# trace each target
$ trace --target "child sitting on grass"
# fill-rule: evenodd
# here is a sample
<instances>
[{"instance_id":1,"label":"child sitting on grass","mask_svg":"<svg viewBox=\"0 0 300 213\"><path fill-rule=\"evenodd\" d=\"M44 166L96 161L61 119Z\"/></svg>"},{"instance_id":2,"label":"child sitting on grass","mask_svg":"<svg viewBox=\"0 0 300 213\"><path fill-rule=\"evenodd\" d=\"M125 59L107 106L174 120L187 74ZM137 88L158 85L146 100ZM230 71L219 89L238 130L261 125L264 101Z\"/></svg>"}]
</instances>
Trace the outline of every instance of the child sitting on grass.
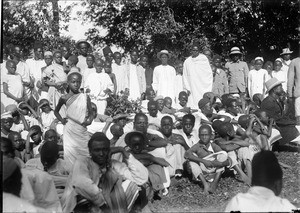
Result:
<instances>
[{"instance_id":1,"label":"child sitting on grass","mask_svg":"<svg viewBox=\"0 0 300 213\"><path fill-rule=\"evenodd\" d=\"M224 170L224 167L229 165L229 161L228 158L227 153L222 150L217 144L211 143L212 131L211 127L207 125L202 125L199 129L199 138L200 138L199 142L194 145L188 150L186 151L185 156L186 159L189 160L188 164L191 169L192 174L194 179L198 181L200 179L204 187L204 193L214 193L217 187L219 181ZM212 181L212 184L208 183ZM211 155L216 154L218 155Z\"/></svg>"}]
</instances>

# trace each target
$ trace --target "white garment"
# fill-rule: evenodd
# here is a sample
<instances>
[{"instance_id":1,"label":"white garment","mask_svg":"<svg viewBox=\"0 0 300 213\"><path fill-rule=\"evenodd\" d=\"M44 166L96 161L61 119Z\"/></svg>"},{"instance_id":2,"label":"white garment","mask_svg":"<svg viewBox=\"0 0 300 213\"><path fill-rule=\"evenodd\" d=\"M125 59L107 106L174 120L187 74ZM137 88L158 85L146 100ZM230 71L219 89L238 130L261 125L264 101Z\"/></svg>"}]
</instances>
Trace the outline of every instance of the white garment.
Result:
<instances>
[{"instance_id":1,"label":"white garment","mask_svg":"<svg viewBox=\"0 0 300 213\"><path fill-rule=\"evenodd\" d=\"M127 77L126 70L126 66L124 65L119 65L115 63L112 63L112 73L114 73L116 77L117 89L116 93L117 95L120 91L124 91L127 86L126 84L126 80L125 80Z\"/></svg>"},{"instance_id":2,"label":"white garment","mask_svg":"<svg viewBox=\"0 0 300 213\"><path fill-rule=\"evenodd\" d=\"M183 67L183 88L186 90L190 91L191 93L188 100L187 106L196 109L198 108L198 103L200 99L202 99L204 93L213 91L212 90L213 80L213 76L212 69L211 69L209 61L205 55L201 54L198 55L198 56L194 58L190 57L185 60Z\"/></svg>"},{"instance_id":3,"label":"white garment","mask_svg":"<svg viewBox=\"0 0 300 213\"><path fill-rule=\"evenodd\" d=\"M53 110L52 110L48 113L42 112L41 114L41 118L44 130L48 131L47 130L51 127L50 126L52 123L56 118L56 117Z\"/></svg>"},{"instance_id":4,"label":"white garment","mask_svg":"<svg viewBox=\"0 0 300 213\"><path fill-rule=\"evenodd\" d=\"M29 83L31 79L30 78L31 74L28 66L25 62L19 61L19 63L17 65L16 69L16 73L18 73L21 77L23 82ZM24 85L24 89L25 95L29 98L31 95L31 89L29 87L25 87Z\"/></svg>"},{"instance_id":5,"label":"white garment","mask_svg":"<svg viewBox=\"0 0 300 213\"><path fill-rule=\"evenodd\" d=\"M113 92L114 90L114 86L108 74L103 72L99 73L92 73L88 76L86 81L85 84L85 89L90 89L90 93L89 94L91 98L103 100L107 98L108 96L105 92L104 94L104 90L109 89Z\"/></svg>"},{"instance_id":6,"label":"white garment","mask_svg":"<svg viewBox=\"0 0 300 213\"><path fill-rule=\"evenodd\" d=\"M181 75L176 75L175 78L175 102L176 106L178 104L179 106L179 102L178 97L180 92L183 91L183 76Z\"/></svg>"},{"instance_id":7,"label":"white garment","mask_svg":"<svg viewBox=\"0 0 300 213\"><path fill-rule=\"evenodd\" d=\"M42 76L42 73L41 68L45 67L46 65L45 61L43 60L36 60L32 58L33 59L28 59L26 60L26 64L28 65L30 72L30 74L34 77L35 81L35 85L37 81L41 80Z\"/></svg>"},{"instance_id":8,"label":"white garment","mask_svg":"<svg viewBox=\"0 0 300 213\"><path fill-rule=\"evenodd\" d=\"M190 137L189 137L184 133L183 129L178 130L178 132L176 132L178 134L182 135L185 140L185 141L190 148L194 145L199 142L198 131L198 129L194 128L193 129L193 130ZM175 130L174 132L175 133Z\"/></svg>"},{"instance_id":9,"label":"white garment","mask_svg":"<svg viewBox=\"0 0 300 213\"><path fill-rule=\"evenodd\" d=\"M286 92L287 92L287 72L284 72L282 69L278 71L273 70L272 72L272 76L273 78L277 78L280 81L284 81L284 83L282 83L283 90Z\"/></svg>"},{"instance_id":10,"label":"white garment","mask_svg":"<svg viewBox=\"0 0 300 213\"><path fill-rule=\"evenodd\" d=\"M175 68L169 65L159 65L154 68L153 75L153 81L152 86L154 91L157 92L157 96L169 97L172 99L173 103L175 102L176 92L176 87L177 85L175 83L176 73Z\"/></svg>"},{"instance_id":11,"label":"white garment","mask_svg":"<svg viewBox=\"0 0 300 213\"><path fill-rule=\"evenodd\" d=\"M37 212L35 213L42 212L47 212L47 211L41 208L37 207L33 205L27 201L16 196L12 194L3 192L3 212L13 212L18 213L18 212L22 213L26 212L31 213Z\"/></svg>"},{"instance_id":12,"label":"white garment","mask_svg":"<svg viewBox=\"0 0 300 213\"><path fill-rule=\"evenodd\" d=\"M231 200L227 205L225 211L226 212L234 211L247 212L290 212L294 209L296 209L297 208L293 205L286 199L281 198L275 195L273 191L267 188L259 186L254 186L249 189L247 193L239 193L234 197Z\"/></svg>"},{"instance_id":13,"label":"white garment","mask_svg":"<svg viewBox=\"0 0 300 213\"><path fill-rule=\"evenodd\" d=\"M91 73L96 73L96 69L94 67L92 68L86 68L85 70L81 71L82 77L82 82L81 87L84 88L85 88L85 83L88 77Z\"/></svg>"},{"instance_id":14,"label":"white garment","mask_svg":"<svg viewBox=\"0 0 300 213\"><path fill-rule=\"evenodd\" d=\"M129 90L130 96L129 94L129 99L135 100L141 97L139 85L137 74L137 66L133 64L130 63L129 68Z\"/></svg>"},{"instance_id":15,"label":"white garment","mask_svg":"<svg viewBox=\"0 0 300 213\"><path fill-rule=\"evenodd\" d=\"M250 98L252 99L253 95L257 93L262 94L264 97L266 91L265 82L269 80L269 76L267 70L263 69L259 69L261 70L250 70L248 74L248 89Z\"/></svg>"},{"instance_id":16,"label":"white garment","mask_svg":"<svg viewBox=\"0 0 300 213\"><path fill-rule=\"evenodd\" d=\"M8 91L13 95L18 98L22 98L24 93L24 87L22 83L22 79L20 75L19 74L11 75L4 72L3 71L5 70L1 70L1 78L2 86L1 91L3 91L3 83L6 83L8 87ZM1 101L4 105L5 107L9 105L9 104L13 104L17 105L17 102L11 98L7 96L3 93L1 93Z\"/></svg>"},{"instance_id":17,"label":"white garment","mask_svg":"<svg viewBox=\"0 0 300 213\"><path fill-rule=\"evenodd\" d=\"M78 58L78 62L76 66L81 69L79 70L82 71L86 69L87 69L88 66L86 62L86 57L85 57L81 55L79 55Z\"/></svg>"}]
</instances>

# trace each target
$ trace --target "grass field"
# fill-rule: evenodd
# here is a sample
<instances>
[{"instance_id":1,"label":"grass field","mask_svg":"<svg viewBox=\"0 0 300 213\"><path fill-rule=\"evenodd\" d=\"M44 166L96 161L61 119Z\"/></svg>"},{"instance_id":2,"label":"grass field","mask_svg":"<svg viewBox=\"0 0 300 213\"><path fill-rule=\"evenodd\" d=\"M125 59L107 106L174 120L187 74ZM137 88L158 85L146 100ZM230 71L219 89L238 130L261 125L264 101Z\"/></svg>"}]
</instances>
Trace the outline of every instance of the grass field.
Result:
<instances>
[{"instance_id":1,"label":"grass field","mask_svg":"<svg viewBox=\"0 0 300 213\"><path fill-rule=\"evenodd\" d=\"M210 212L208 211L217 212L224 211L226 205L233 196L240 192L246 192L249 187L245 184L239 182L232 177L222 178L214 195L207 195L203 193L203 189L198 185L190 182L187 177L179 180L172 179L172 184L169 190L169 194L160 200L156 200L148 205L153 212ZM275 152L276 156L278 157L279 161L291 167L292 168L283 168L283 179L284 183L282 192L280 196L287 199L300 209L300 153L284 152Z\"/></svg>"}]
</instances>

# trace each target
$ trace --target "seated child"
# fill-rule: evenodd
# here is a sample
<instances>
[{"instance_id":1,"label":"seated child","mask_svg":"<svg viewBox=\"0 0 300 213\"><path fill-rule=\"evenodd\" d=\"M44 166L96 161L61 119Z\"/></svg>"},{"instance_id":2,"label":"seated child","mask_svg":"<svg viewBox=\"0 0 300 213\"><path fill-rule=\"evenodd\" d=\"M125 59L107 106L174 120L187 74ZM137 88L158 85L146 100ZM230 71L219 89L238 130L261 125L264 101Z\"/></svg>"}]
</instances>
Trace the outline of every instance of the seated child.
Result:
<instances>
[{"instance_id":1,"label":"seated child","mask_svg":"<svg viewBox=\"0 0 300 213\"><path fill-rule=\"evenodd\" d=\"M121 125L117 124L113 124L110 128L110 131L113 136L113 137L110 141L110 145L111 147L115 146L115 144L124 133L123 127Z\"/></svg>"},{"instance_id":2,"label":"seated child","mask_svg":"<svg viewBox=\"0 0 300 213\"><path fill-rule=\"evenodd\" d=\"M25 166L24 162L18 157L15 156L15 149L13 143L10 139L2 137L1 138L1 151L3 156L0 157L8 157L14 159L14 160L20 168L24 168Z\"/></svg>"},{"instance_id":3,"label":"seated child","mask_svg":"<svg viewBox=\"0 0 300 213\"><path fill-rule=\"evenodd\" d=\"M154 100L154 99L156 96L154 90L151 88L147 88L146 91L145 96L146 94L146 100L142 100L141 107L142 107L141 109L143 113L147 113L148 112L147 107L147 105L150 100Z\"/></svg>"},{"instance_id":4,"label":"seated child","mask_svg":"<svg viewBox=\"0 0 300 213\"><path fill-rule=\"evenodd\" d=\"M11 128L13 124L13 120L11 112L5 112L1 114L1 137L3 137L7 138L10 132L12 131Z\"/></svg>"},{"instance_id":5,"label":"seated child","mask_svg":"<svg viewBox=\"0 0 300 213\"><path fill-rule=\"evenodd\" d=\"M198 180L200 179L204 187L204 193L214 193L217 187L219 181L224 170L224 167L229 165L228 157L226 152L223 152L221 148L215 143L211 143L212 131L211 127L207 125L202 125L199 129L199 137L200 139L198 143L194 145L188 150L186 151L185 156L186 159L189 160L188 165L190 166L194 179ZM212 181L212 184L208 183Z\"/></svg>"},{"instance_id":6,"label":"seated child","mask_svg":"<svg viewBox=\"0 0 300 213\"><path fill-rule=\"evenodd\" d=\"M9 133L8 138L9 139L12 141L14 149L15 155L15 156L19 158L24 162L25 162L25 140L22 139L20 133L12 131L12 132Z\"/></svg>"},{"instance_id":7,"label":"seated child","mask_svg":"<svg viewBox=\"0 0 300 213\"><path fill-rule=\"evenodd\" d=\"M152 156L154 155L149 154L147 150L146 149L146 139L144 134L140 132L136 131L128 133L125 137L125 142L127 146L125 149L127 148L128 151L147 168L149 173L149 181L152 187L155 194L157 194L161 191L163 195L165 195L169 192L165 186L167 184L167 180L165 170L164 168L168 167L169 164L165 159L161 158Z\"/></svg>"},{"instance_id":8,"label":"seated child","mask_svg":"<svg viewBox=\"0 0 300 213\"><path fill-rule=\"evenodd\" d=\"M22 102L18 105L19 111L22 115L23 114L29 126L30 127L34 125L41 125L41 122L39 121L39 117L36 111L28 104L24 102Z\"/></svg>"},{"instance_id":9,"label":"seated child","mask_svg":"<svg viewBox=\"0 0 300 213\"><path fill-rule=\"evenodd\" d=\"M16 110L12 112L13 122L11 129L11 131L15 131L20 133L23 139L26 139L26 136L30 127L29 126L25 118L25 116L16 109Z\"/></svg>"},{"instance_id":10,"label":"seated child","mask_svg":"<svg viewBox=\"0 0 300 213\"><path fill-rule=\"evenodd\" d=\"M164 106L162 111L160 112L163 114L168 114L173 115L177 112L176 111L172 106L172 99L169 97L165 97L164 100Z\"/></svg>"},{"instance_id":11,"label":"seated child","mask_svg":"<svg viewBox=\"0 0 300 213\"><path fill-rule=\"evenodd\" d=\"M239 175L242 181L249 185L250 185L251 182L250 182L252 174L251 166L251 162L253 155L251 155L251 151L249 148L249 140L240 138L236 135L232 124L227 122L223 122L218 125L215 126L215 131L218 132L219 138L216 138L214 142L223 150L227 152L229 157L231 160L231 165L230 167L234 169ZM245 166L247 173L247 175L244 173L239 164L238 161L240 161Z\"/></svg>"},{"instance_id":12,"label":"seated child","mask_svg":"<svg viewBox=\"0 0 300 213\"><path fill-rule=\"evenodd\" d=\"M28 160L32 158L35 158L39 156L39 149L41 145L42 139L42 131L40 127L36 125L30 127L30 129L27 136L26 145L26 160ZM33 142L33 143L29 140L31 139Z\"/></svg>"},{"instance_id":13,"label":"seated child","mask_svg":"<svg viewBox=\"0 0 300 213\"><path fill-rule=\"evenodd\" d=\"M56 126L58 123L59 122L55 115L53 110L51 109L49 101L47 99L43 99L39 101L38 112L38 114L40 114L41 121L43 128L44 131L46 131L51 128L56 129ZM41 113L39 112L42 111Z\"/></svg>"}]
</instances>

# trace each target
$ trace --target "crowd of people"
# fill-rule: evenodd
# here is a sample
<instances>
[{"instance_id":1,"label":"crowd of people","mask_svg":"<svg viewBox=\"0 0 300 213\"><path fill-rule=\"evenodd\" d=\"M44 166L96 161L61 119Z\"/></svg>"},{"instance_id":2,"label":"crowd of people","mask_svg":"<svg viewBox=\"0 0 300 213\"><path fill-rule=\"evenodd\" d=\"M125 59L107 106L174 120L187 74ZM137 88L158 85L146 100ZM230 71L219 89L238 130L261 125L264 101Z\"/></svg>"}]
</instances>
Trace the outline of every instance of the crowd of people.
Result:
<instances>
[{"instance_id":1,"label":"crowd of people","mask_svg":"<svg viewBox=\"0 0 300 213\"><path fill-rule=\"evenodd\" d=\"M167 196L172 178L186 178L203 189L205 193L214 194L223 173L232 172L237 180L245 183L250 187L248 192L236 195L226 207L226 211L290 211L296 208L287 200L279 197L282 187L282 163L277 160L273 151L300 151L300 57L291 60L291 50L286 47L274 62L265 62L263 57L259 56L249 63L242 61L242 53L238 47L232 47L229 54L230 60L226 61L220 56L194 42L191 46L191 55L183 61L177 59L174 65L169 63L172 55L168 50L162 50L156 54L161 64L153 68L148 64L149 57L145 54L141 55L137 49L132 49L127 59L119 52L112 52L109 47L104 48L102 58L90 53L91 46L86 40L80 40L75 44L79 55L73 55L67 45L57 50L44 52L43 46L38 43L34 45L34 57L26 60L20 45L11 45L5 59L1 65L1 151L3 155L3 210L9 212L50 212L151 212L147 203L160 197ZM141 103L134 113L121 110L112 116L107 111L111 97L123 97L130 101L137 101Z\"/></svg>"}]
</instances>

